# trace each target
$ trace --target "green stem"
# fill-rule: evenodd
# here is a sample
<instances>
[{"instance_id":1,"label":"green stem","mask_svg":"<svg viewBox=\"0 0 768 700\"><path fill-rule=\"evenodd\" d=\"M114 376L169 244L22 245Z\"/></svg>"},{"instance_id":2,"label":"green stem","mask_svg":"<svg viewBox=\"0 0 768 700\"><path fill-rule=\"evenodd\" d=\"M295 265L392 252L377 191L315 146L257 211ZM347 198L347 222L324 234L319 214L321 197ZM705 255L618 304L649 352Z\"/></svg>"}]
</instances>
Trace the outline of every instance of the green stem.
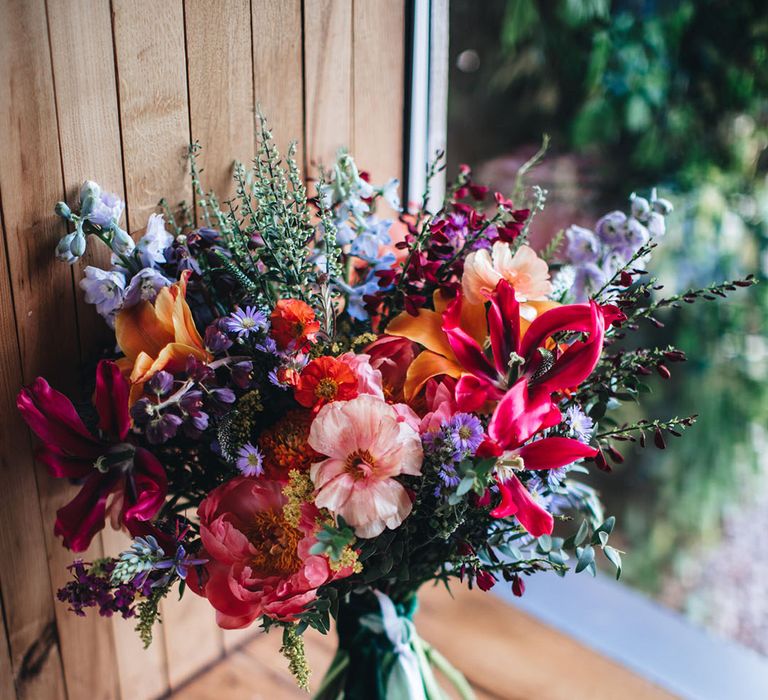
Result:
<instances>
[{"instance_id":1,"label":"green stem","mask_svg":"<svg viewBox=\"0 0 768 700\"><path fill-rule=\"evenodd\" d=\"M423 642L425 653L430 663L441 672L457 691L462 700L477 700L472 688L462 673L451 664L442 654L429 644Z\"/></svg>"}]
</instances>

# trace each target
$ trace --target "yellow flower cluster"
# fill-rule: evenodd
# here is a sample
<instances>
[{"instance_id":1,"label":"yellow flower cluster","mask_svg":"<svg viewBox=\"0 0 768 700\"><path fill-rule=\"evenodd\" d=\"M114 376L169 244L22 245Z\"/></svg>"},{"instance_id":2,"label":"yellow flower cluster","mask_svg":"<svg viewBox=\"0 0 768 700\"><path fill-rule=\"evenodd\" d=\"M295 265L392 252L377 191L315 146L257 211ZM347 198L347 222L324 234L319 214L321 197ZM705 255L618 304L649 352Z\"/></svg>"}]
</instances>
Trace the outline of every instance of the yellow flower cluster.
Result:
<instances>
[{"instance_id":1,"label":"yellow flower cluster","mask_svg":"<svg viewBox=\"0 0 768 700\"><path fill-rule=\"evenodd\" d=\"M283 515L287 523L298 529L301 518L301 507L304 503L311 502L314 486L307 472L291 469L288 475L288 483L284 486L282 491L287 500L283 508Z\"/></svg>"}]
</instances>

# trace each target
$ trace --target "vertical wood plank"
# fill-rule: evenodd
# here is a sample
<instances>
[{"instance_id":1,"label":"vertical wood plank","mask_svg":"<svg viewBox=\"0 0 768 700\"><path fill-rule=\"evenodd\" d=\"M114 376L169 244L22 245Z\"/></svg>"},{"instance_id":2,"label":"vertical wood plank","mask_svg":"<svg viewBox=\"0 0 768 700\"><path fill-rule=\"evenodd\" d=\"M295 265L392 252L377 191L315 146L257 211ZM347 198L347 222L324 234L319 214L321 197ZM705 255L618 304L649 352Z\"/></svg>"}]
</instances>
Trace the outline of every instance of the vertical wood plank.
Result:
<instances>
[{"instance_id":1,"label":"vertical wood plank","mask_svg":"<svg viewBox=\"0 0 768 700\"><path fill-rule=\"evenodd\" d=\"M0 697L4 700L16 700L17 696L14 686L10 650L5 622L4 611L2 601L2 597L0 594Z\"/></svg>"},{"instance_id":2,"label":"vertical wood plank","mask_svg":"<svg viewBox=\"0 0 768 700\"><path fill-rule=\"evenodd\" d=\"M79 351L71 270L54 260L53 249L63 230L50 208L63 194L63 187L45 1L13 2L6 0L0 4L0 62L2 66L0 144L3 160L0 176L7 250L21 358L21 369L25 381L43 373L59 386L71 389ZM113 698L118 690L113 677L101 670L113 666L114 658L110 630L95 616L81 621L57 603L55 611L68 696L74 697ZM51 532L56 510L77 491L61 480L50 479L43 465L37 465L36 473L48 555L50 583L54 591L69 578L65 567L73 559ZM24 445L12 457L11 471L30 469L18 456L24 452ZM39 638L41 652L52 650L55 637L49 633ZM89 558L101 554L98 543L82 556ZM24 586L33 589L35 583L25 579ZM14 528L25 527L24 519L20 519ZM37 516L29 513L31 529ZM40 558L40 548L33 555Z\"/></svg>"},{"instance_id":3,"label":"vertical wood plank","mask_svg":"<svg viewBox=\"0 0 768 700\"><path fill-rule=\"evenodd\" d=\"M182 0L113 0L113 22L119 91L120 115L128 214L130 230L135 231L144 227L148 215L154 211L161 197L166 197L172 206L182 200L191 203L192 193L185 160L190 138L184 11ZM173 687L187 676L201 660L200 649L204 651L203 662L209 660L210 639L196 625L201 611L186 600L180 604L171 598L160 606L164 624L157 629L154 644L165 656L166 686ZM214 654L219 640L217 633L213 640Z\"/></svg>"},{"instance_id":4,"label":"vertical wood plank","mask_svg":"<svg viewBox=\"0 0 768 700\"><path fill-rule=\"evenodd\" d=\"M305 107L308 176L315 176L320 166L330 167L333 163L338 149L344 147L353 152L355 148L352 125L355 119L352 92L352 2L348 0L306 0L304 7Z\"/></svg>"},{"instance_id":5,"label":"vertical wood plank","mask_svg":"<svg viewBox=\"0 0 768 700\"><path fill-rule=\"evenodd\" d=\"M120 116L126 191L130 230L135 231L145 227L148 216L154 211L160 199L165 196L173 206L180 201L192 202L185 158L189 142L189 121L182 0L113 0L113 21L119 92Z\"/></svg>"},{"instance_id":6,"label":"vertical wood plank","mask_svg":"<svg viewBox=\"0 0 768 700\"><path fill-rule=\"evenodd\" d=\"M122 159L111 17L108 3L97 0L84 0L75 4L60 0L48 0L49 21L51 29L51 50L56 89L64 182L68 196L76 201L78 188L85 179L94 179L105 189L124 196ZM111 624L118 682L123 698L151 698L166 690L165 658L162 640L145 651L134 629L135 623L118 617L103 625ZM91 306L85 305L78 289L81 346L85 357L90 356L103 338L115 343L104 323ZM102 534L102 544L106 554L116 554L127 546L128 537L107 527ZM82 263L109 268L109 252L102 246L91 244L89 256ZM83 25L90 27L90 39L86 42L80 40Z\"/></svg>"},{"instance_id":7,"label":"vertical wood plank","mask_svg":"<svg viewBox=\"0 0 768 700\"><path fill-rule=\"evenodd\" d=\"M254 96L256 104L260 106L267 119L279 149L284 153L293 140L300 142L296 160L302 164L305 150L303 69L302 56L302 19L301 0L252 0L252 13Z\"/></svg>"},{"instance_id":8,"label":"vertical wood plank","mask_svg":"<svg viewBox=\"0 0 768 700\"><path fill-rule=\"evenodd\" d=\"M0 510L0 549L3 553L3 565L0 569L0 583L3 593L5 619L8 627L9 677L16 685L19 700L34 700L41 697L63 699L66 695L58 643L55 639L55 616L47 563L45 558L46 544L38 499L31 445L27 430L15 407L15 396L22 377L8 265L3 227L0 220L0 316L0 448L0 491L3 495L3 506ZM36 672L31 673L25 659L30 659L35 648L40 649L42 662ZM5 657L7 649L4 645L0 650L0 656Z\"/></svg>"},{"instance_id":9,"label":"vertical wood plank","mask_svg":"<svg viewBox=\"0 0 768 700\"><path fill-rule=\"evenodd\" d=\"M402 180L403 158L404 58L405 0L354 0L353 44L354 76L353 95L354 103L353 154L359 167L370 173L374 184L382 184L393 176Z\"/></svg>"},{"instance_id":10,"label":"vertical wood plank","mask_svg":"<svg viewBox=\"0 0 768 700\"><path fill-rule=\"evenodd\" d=\"M192 140L200 143L203 149L198 163L205 171L202 177L206 190L213 189L221 202L234 195L232 175L233 161L238 160L247 166L254 154L254 122L253 69L251 60L251 9L249 0L185 0L185 19L190 117Z\"/></svg>"}]
</instances>

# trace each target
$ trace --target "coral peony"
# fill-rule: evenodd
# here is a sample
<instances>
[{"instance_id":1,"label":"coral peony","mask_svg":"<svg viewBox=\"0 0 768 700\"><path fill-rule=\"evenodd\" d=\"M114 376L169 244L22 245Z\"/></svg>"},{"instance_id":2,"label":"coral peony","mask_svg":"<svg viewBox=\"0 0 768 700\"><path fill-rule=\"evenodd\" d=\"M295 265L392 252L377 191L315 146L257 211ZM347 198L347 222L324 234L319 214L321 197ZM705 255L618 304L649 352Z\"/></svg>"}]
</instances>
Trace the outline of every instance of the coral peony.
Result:
<instances>
[{"instance_id":1,"label":"coral peony","mask_svg":"<svg viewBox=\"0 0 768 700\"><path fill-rule=\"evenodd\" d=\"M544 300L552 290L547 263L543 260L527 245L523 245L513 254L509 243L498 241L493 244L491 253L484 249L473 252L466 258L462 282L463 294L469 303L474 304L485 302L493 293L501 279L507 280L514 288L517 300L521 302ZM527 317L524 309L523 316Z\"/></svg>"},{"instance_id":2,"label":"coral peony","mask_svg":"<svg viewBox=\"0 0 768 700\"><path fill-rule=\"evenodd\" d=\"M312 343L320 329L320 325L315 316L313 309L303 301L295 299L285 299L277 302L270 317L271 325L271 335L280 350L302 350Z\"/></svg>"},{"instance_id":3,"label":"coral peony","mask_svg":"<svg viewBox=\"0 0 768 700\"><path fill-rule=\"evenodd\" d=\"M335 515L340 515L352 526L359 537L368 538L375 537L386 528L394 529L400 525L412 508L411 500L403 485L393 478L401 474L420 476L423 453L419 435L408 422L402 419L396 408L371 395L361 395L349 401L331 403L321 409L311 426L308 442L312 448L328 458L311 466L310 475L317 490L315 502L318 507L326 508Z\"/></svg>"},{"instance_id":4,"label":"coral peony","mask_svg":"<svg viewBox=\"0 0 768 700\"><path fill-rule=\"evenodd\" d=\"M287 500L282 491L283 483L259 478L237 477L213 490L200 505L198 511L203 549L199 556L208 560L201 573L190 570L188 582L194 592L206 598L216 610L217 624L224 629L237 629L246 627L262 614L283 621L293 621L306 605L315 599L317 588L331 581L352 574L351 566L334 572L327 557L309 553L315 543L320 513L313 504L303 504L297 528L286 521L283 509Z\"/></svg>"}]
</instances>

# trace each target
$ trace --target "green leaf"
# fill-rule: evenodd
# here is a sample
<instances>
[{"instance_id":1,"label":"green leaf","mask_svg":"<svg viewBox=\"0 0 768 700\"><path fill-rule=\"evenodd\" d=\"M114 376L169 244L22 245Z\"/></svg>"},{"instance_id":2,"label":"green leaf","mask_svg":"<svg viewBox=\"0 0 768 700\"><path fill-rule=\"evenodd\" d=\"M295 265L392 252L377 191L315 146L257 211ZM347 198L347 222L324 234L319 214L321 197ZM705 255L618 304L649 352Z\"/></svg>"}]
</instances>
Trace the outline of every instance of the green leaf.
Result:
<instances>
[{"instance_id":1,"label":"green leaf","mask_svg":"<svg viewBox=\"0 0 768 700\"><path fill-rule=\"evenodd\" d=\"M594 548L590 545L585 546L587 547L577 549L578 560L575 572L579 573L585 569L594 562L595 556Z\"/></svg>"},{"instance_id":2,"label":"green leaf","mask_svg":"<svg viewBox=\"0 0 768 700\"><path fill-rule=\"evenodd\" d=\"M462 496L468 493L473 488L475 480L474 474L464 477L460 483L456 491L456 496Z\"/></svg>"},{"instance_id":3,"label":"green leaf","mask_svg":"<svg viewBox=\"0 0 768 700\"><path fill-rule=\"evenodd\" d=\"M605 546L603 551L606 557L616 569L616 579L619 580L621 575L622 567L622 561L620 553L614 548L609 546Z\"/></svg>"},{"instance_id":4,"label":"green leaf","mask_svg":"<svg viewBox=\"0 0 768 700\"><path fill-rule=\"evenodd\" d=\"M574 543L577 547L582 544L586 538L589 532L589 527L588 523L586 519L584 519L581 524L574 538Z\"/></svg>"}]
</instances>

